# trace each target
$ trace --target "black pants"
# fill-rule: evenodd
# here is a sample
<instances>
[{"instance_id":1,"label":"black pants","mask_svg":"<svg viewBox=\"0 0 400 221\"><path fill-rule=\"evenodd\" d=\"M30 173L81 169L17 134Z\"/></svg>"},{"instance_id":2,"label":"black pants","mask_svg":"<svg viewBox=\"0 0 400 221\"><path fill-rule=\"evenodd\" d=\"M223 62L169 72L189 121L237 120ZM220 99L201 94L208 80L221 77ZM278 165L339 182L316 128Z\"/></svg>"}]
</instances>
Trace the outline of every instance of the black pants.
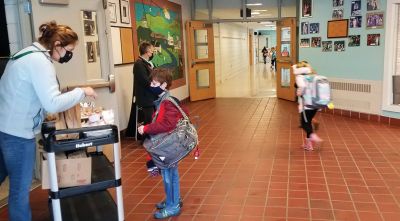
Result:
<instances>
[{"instance_id":1,"label":"black pants","mask_svg":"<svg viewBox=\"0 0 400 221\"><path fill-rule=\"evenodd\" d=\"M274 68L276 71L276 59L271 59L271 68Z\"/></svg>"},{"instance_id":2,"label":"black pants","mask_svg":"<svg viewBox=\"0 0 400 221\"><path fill-rule=\"evenodd\" d=\"M317 111L318 110L304 110L304 111L300 113L301 123L302 127L307 134L307 138L309 138L312 133L313 133L312 120L315 115L316 115Z\"/></svg>"}]
</instances>

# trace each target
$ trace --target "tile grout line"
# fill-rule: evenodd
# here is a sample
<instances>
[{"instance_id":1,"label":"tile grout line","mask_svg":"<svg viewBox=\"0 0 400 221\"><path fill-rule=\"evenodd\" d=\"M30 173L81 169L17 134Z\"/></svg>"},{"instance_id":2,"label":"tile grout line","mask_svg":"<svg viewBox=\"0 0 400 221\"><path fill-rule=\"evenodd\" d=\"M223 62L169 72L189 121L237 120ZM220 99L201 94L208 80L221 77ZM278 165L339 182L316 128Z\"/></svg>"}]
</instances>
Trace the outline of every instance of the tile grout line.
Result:
<instances>
[{"instance_id":1,"label":"tile grout line","mask_svg":"<svg viewBox=\"0 0 400 221\"><path fill-rule=\"evenodd\" d=\"M352 203L356 214L357 219L360 221L361 221L359 216L357 208L353 199L352 194L349 188L349 186L343 174L342 167L335 152L335 150L332 144L332 150L333 150L336 161L338 164L340 172L344 182L345 182L346 188L347 190ZM340 135L341 139L343 141L345 148L346 146L347 151L349 151L348 148L341 135L340 130L335 122L335 127L339 133L338 134ZM331 139L328 132L327 135L329 138L330 141ZM347 127L347 124L346 125Z\"/></svg>"}]
</instances>

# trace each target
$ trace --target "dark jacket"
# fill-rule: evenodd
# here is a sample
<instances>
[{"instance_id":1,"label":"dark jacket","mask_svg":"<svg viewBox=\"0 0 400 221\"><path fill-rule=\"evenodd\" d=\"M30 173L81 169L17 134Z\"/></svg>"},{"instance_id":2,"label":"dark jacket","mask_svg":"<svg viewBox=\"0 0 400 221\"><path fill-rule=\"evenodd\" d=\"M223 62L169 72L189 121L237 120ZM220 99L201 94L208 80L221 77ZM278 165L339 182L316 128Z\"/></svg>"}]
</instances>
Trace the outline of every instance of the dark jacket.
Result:
<instances>
[{"instance_id":1,"label":"dark jacket","mask_svg":"<svg viewBox=\"0 0 400 221\"><path fill-rule=\"evenodd\" d=\"M157 99L157 96L152 93L149 88L150 86L151 81L150 76L152 69L150 64L142 58L140 57L135 61L133 70L134 78L134 92L133 92L136 99L136 104L141 107L150 107L154 106L153 102Z\"/></svg>"}]
</instances>

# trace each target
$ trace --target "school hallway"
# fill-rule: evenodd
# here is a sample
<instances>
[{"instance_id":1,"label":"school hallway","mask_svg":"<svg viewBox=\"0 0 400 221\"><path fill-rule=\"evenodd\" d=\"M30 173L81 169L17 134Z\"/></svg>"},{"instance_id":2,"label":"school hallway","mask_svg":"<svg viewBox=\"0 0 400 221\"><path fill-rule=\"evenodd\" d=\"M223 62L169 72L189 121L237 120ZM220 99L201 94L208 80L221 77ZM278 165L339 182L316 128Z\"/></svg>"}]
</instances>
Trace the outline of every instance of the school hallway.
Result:
<instances>
[{"instance_id":1,"label":"school hallway","mask_svg":"<svg viewBox=\"0 0 400 221\"><path fill-rule=\"evenodd\" d=\"M276 97L276 75L275 71L271 67L271 63L269 62L265 64L259 61L258 63L250 65L247 72L241 73L232 77L221 82L216 85L216 95L218 98L225 97L259 97L257 98L266 97Z\"/></svg>"},{"instance_id":2,"label":"school hallway","mask_svg":"<svg viewBox=\"0 0 400 221\"><path fill-rule=\"evenodd\" d=\"M304 135L299 126L299 119L295 103L285 101L274 98L219 98L210 100L195 102L188 104L192 116L200 116L200 159L195 160L192 154L179 164L181 180L181 194L184 204L181 215L168 220L216 220L220 221L224 220L305 221L313 220L370 221L396 221L400 216L400 150L400 127L388 125L387 119L381 118L382 123L322 113L317 117L321 124L318 132L325 141L319 151L307 152L300 148ZM126 221L153 220L154 204L162 200L164 195L161 177L150 177L145 169L146 153L134 140L122 140L122 181ZM31 193L31 203L34 221L50 220L47 205L47 192L38 188ZM3 207L0 211L0 220L7 220L7 210Z\"/></svg>"}]
</instances>

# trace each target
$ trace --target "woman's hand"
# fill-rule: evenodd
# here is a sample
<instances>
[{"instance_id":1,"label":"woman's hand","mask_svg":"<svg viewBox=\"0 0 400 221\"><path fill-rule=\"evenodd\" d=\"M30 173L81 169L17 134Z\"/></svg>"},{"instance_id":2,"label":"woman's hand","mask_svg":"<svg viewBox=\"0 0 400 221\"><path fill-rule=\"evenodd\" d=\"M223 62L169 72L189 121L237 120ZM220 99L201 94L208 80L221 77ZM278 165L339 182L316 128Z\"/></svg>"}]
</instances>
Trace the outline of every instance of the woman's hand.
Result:
<instances>
[{"instance_id":1,"label":"woman's hand","mask_svg":"<svg viewBox=\"0 0 400 221\"><path fill-rule=\"evenodd\" d=\"M86 88L82 88L85 94L85 96L90 97L96 98L97 97L97 93L95 92L93 88L89 87L84 87Z\"/></svg>"},{"instance_id":2,"label":"woman's hand","mask_svg":"<svg viewBox=\"0 0 400 221\"><path fill-rule=\"evenodd\" d=\"M144 126L142 125L138 127L138 130L139 134L143 135L144 133Z\"/></svg>"}]
</instances>

